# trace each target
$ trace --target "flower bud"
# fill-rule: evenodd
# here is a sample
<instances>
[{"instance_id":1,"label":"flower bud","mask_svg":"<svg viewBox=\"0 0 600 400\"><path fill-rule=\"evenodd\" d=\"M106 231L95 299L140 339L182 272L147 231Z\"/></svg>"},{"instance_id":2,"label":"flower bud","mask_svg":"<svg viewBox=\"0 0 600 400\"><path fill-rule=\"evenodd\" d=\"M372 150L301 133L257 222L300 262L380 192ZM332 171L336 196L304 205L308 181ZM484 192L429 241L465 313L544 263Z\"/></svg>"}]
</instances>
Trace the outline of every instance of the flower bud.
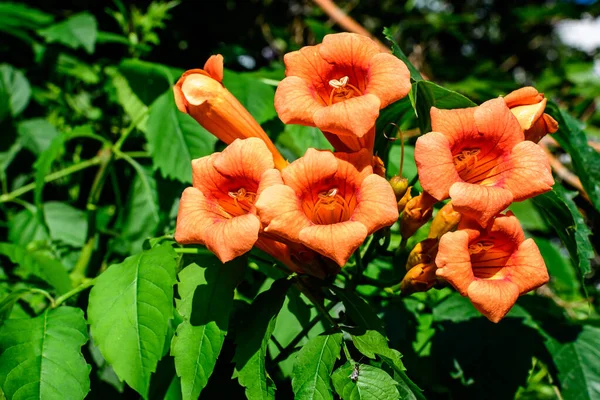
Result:
<instances>
[{"instance_id":1,"label":"flower bud","mask_svg":"<svg viewBox=\"0 0 600 400\"><path fill-rule=\"evenodd\" d=\"M409 188L407 179L401 176L393 176L389 181L390 185L391 185L397 200L399 202L402 200Z\"/></svg>"},{"instance_id":2,"label":"flower bud","mask_svg":"<svg viewBox=\"0 0 600 400\"><path fill-rule=\"evenodd\" d=\"M401 235L403 239L407 239L410 237L432 217L433 205L437 200L428 194L429 193L424 192L423 193L409 200L406 205L402 214L401 225Z\"/></svg>"},{"instance_id":3,"label":"flower bud","mask_svg":"<svg viewBox=\"0 0 600 400\"><path fill-rule=\"evenodd\" d=\"M454 230L458 225L461 219L462 215L453 208L451 201L450 201L440 209L436 215L433 219L430 229L428 237L433 238L439 239L443 235L448 232Z\"/></svg>"},{"instance_id":4,"label":"flower bud","mask_svg":"<svg viewBox=\"0 0 600 400\"><path fill-rule=\"evenodd\" d=\"M423 292L427 291L433 287L437 281L436 274L437 267L436 267L435 263L430 263L426 264L418 264L409 270L403 279L400 285L401 295L405 296L417 292Z\"/></svg>"},{"instance_id":5,"label":"flower bud","mask_svg":"<svg viewBox=\"0 0 600 400\"><path fill-rule=\"evenodd\" d=\"M424 264L433 263L435 259L437 253L438 243L438 239L428 238L418 243L409 254L406 265L406 270L408 271L418 264Z\"/></svg>"},{"instance_id":6,"label":"flower bud","mask_svg":"<svg viewBox=\"0 0 600 400\"><path fill-rule=\"evenodd\" d=\"M372 161L373 173L374 173L384 178L385 178L386 170L385 165L382 159L378 156L374 155L372 159Z\"/></svg>"},{"instance_id":7,"label":"flower bud","mask_svg":"<svg viewBox=\"0 0 600 400\"><path fill-rule=\"evenodd\" d=\"M544 97L544 93L539 93L534 87L524 87L508 94L504 99L512 114L516 117L524 132L525 140L533 141L535 143L539 142L546 134L558 131L558 123L549 115L544 113L547 101Z\"/></svg>"}]
</instances>

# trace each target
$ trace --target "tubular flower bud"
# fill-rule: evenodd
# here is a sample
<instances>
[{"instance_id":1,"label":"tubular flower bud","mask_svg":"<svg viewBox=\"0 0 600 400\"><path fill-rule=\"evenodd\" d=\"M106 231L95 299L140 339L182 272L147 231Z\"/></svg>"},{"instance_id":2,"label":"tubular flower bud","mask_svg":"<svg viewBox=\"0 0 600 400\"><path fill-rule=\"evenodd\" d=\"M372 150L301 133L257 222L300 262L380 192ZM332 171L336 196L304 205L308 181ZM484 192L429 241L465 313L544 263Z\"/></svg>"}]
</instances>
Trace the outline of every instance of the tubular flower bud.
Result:
<instances>
[{"instance_id":1,"label":"tubular flower bud","mask_svg":"<svg viewBox=\"0 0 600 400\"><path fill-rule=\"evenodd\" d=\"M402 214L400 230L402 238L407 239L410 237L432 217L433 205L436 201L435 199L425 192L424 192L408 201Z\"/></svg>"},{"instance_id":2,"label":"tubular flower bud","mask_svg":"<svg viewBox=\"0 0 600 400\"><path fill-rule=\"evenodd\" d=\"M434 262L430 263L424 264L417 264L409 270L403 279L400 285L401 295L405 296L417 292L425 292L432 288L437 283L436 272L437 268Z\"/></svg>"},{"instance_id":3,"label":"tubular flower bud","mask_svg":"<svg viewBox=\"0 0 600 400\"><path fill-rule=\"evenodd\" d=\"M399 217L393 192L387 181L383 178L374 174L371 166L372 156L366 149L355 153L338 153L309 149L303 157L293 162L282 171L279 182L265 189L256 204L265 233L281 237L282 240L299 243L336 262L340 267L344 266L351 254L357 249L367 236L384 227L392 225Z\"/></svg>"},{"instance_id":4,"label":"tubular flower bud","mask_svg":"<svg viewBox=\"0 0 600 400\"><path fill-rule=\"evenodd\" d=\"M523 231L516 217L510 213L498 216L487 229L481 228L475 221L464 219L460 222L457 231L447 233L440 239L438 251L435 262L438 268L436 273L438 277L447 281L462 295L469 298L477 310L494 323L502 319L515 303L518 297L548 282L549 276L543 259L533 239L525 239Z\"/></svg>"},{"instance_id":5,"label":"tubular flower bud","mask_svg":"<svg viewBox=\"0 0 600 400\"><path fill-rule=\"evenodd\" d=\"M223 73L223 56L215 55L208 59L203 69L194 69L185 72L173 88L176 103L179 110L190 115L202 126L226 144L230 144L236 139L255 137L263 140L272 155L276 168L281 169L287 165L287 161L283 157L258 123L236 98L222 85Z\"/></svg>"},{"instance_id":6,"label":"tubular flower bud","mask_svg":"<svg viewBox=\"0 0 600 400\"><path fill-rule=\"evenodd\" d=\"M257 241L261 226L254 203L264 189L279 173L274 167L273 159L264 142L257 138L237 139L222 152L201 158L192 161L193 186L185 189L182 195L179 208L175 233L176 241L183 244L203 244L224 263L250 251Z\"/></svg>"},{"instance_id":7,"label":"tubular flower bud","mask_svg":"<svg viewBox=\"0 0 600 400\"><path fill-rule=\"evenodd\" d=\"M438 246L438 239L428 238L418 243L409 254L406 265L406 270L408 271L412 268L418 264L426 264L433 263L437 254Z\"/></svg>"},{"instance_id":8,"label":"tubular flower bud","mask_svg":"<svg viewBox=\"0 0 600 400\"><path fill-rule=\"evenodd\" d=\"M459 223L461 219L462 215L453 208L451 200L440 209L436 215L433 219L430 229L428 237L433 238L439 239L444 234L455 229Z\"/></svg>"},{"instance_id":9,"label":"tubular flower bud","mask_svg":"<svg viewBox=\"0 0 600 400\"><path fill-rule=\"evenodd\" d=\"M533 142L524 140L524 134L515 116L510 112L503 99L492 99L477 107L449 110L431 109L432 131L420 137L416 142L415 157L421 184L424 190L440 201L451 197L454 210L475 220L483 227L487 227L494 217L514 201L521 201L550 190L554 182L548 159L542 148Z\"/></svg>"},{"instance_id":10,"label":"tubular flower bud","mask_svg":"<svg viewBox=\"0 0 600 400\"><path fill-rule=\"evenodd\" d=\"M398 202L400 202L408 191L408 180L401 176L393 176L389 181ZM404 208L402 206L402 211ZM406 200L407 201L410 199Z\"/></svg>"},{"instance_id":11,"label":"tubular flower bud","mask_svg":"<svg viewBox=\"0 0 600 400\"><path fill-rule=\"evenodd\" d=\"M337 151L349 152L366 148L372 154L374 144L375 130L375 123L381 109L407 95L411 88L409 71L403 62L391 54L381 51L378 45L368 37L352 33L339 33L325 36L322 43L315 46L307 46L285 55L286 77L278 86L275 96L275 107L282 122L317 127L323 131L328 139Z\"/></svg>"},{"instance_id":12,"label":"tubular flower bud","mask_svg":"<svg viewBox=\"0 0 600 400\"><path fill-rule=\"evenodd\" d=\"M542 137L549 133L555 133L558 129L558 123L549 115L544 113L547 102L543 93L539 93L534 87L525 87L514 91L505 96L504 100L513 115L517 118L525 135L525 139L536 143L540 141Z\"/></svg>"},{"instance_id":13,"label":"tubular flower bud","mask_svg":"<svg viewBox=\"0 0 600 400\"><path fill-rule=\"evenodd\" d=\"M409 186L404 194L401 199L397 202L397 206L399 213L403 213L407 204L413 197L411 193L412 186Z\"/></svg>"}]
</instances>

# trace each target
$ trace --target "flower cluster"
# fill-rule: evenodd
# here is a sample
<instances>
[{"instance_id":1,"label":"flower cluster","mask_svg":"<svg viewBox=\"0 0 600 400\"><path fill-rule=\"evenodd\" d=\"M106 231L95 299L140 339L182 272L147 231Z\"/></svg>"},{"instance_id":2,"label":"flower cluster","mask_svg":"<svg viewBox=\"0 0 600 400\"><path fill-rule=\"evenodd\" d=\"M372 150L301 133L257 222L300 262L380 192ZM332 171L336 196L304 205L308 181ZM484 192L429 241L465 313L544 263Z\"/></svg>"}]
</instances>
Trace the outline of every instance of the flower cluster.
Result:
<instances>
[{"instance_id":1,"label":"flower cluster","mask_svg":"<svg viewBox=\"0 0 600 400\"><path fill-rule=\"evenodd\" d=\"M524 88L472 108L449 110L431 109L432 131L421 136L416 142L415 157L423 192L417 195L403 176L384 180L381 161L373 152L379 110L407 95L411 88L409 71L404 63L362 35L346 33L327 35L321 43L285 55L286 75L275 92L275 107L282 122L318 127L336 151L308 149L303 157L289 164L253 117L223 85L223 57L213 55L202 68L185 72L174 88L177 106L228 145L223 151L192 161L192 186L183 191L174 238L181 244L203 244L225 263L257 247L280 261L291 271L323 278L339 271L369 235L400 220L400 233L404 242L432 217L435 203L450 199L437 213L431 224L429 239L416 245L408 257L407 272L401 286L403 294L430 289L439 282L449 282L491 321L501 320L519 296L547 282L546 267L533 240L525 239L518 221L511 213L501 214L511 204L550 190L553 180L547 158L536 142L559 127L545 112L546 99L533 88Z\"/></svg>"}]
</instances>

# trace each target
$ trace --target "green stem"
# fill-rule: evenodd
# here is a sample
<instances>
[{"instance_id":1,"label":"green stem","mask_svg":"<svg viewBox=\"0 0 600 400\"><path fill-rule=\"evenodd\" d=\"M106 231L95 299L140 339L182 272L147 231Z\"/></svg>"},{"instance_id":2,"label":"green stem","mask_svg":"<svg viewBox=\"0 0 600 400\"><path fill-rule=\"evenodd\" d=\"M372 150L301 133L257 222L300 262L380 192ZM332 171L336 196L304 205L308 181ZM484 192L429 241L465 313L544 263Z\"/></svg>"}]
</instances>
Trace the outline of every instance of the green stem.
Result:
<instances>
[{"instance_id":1,"label":"green stem","mask_svg":"<svg viewBox=\"0 0 600 400\"><path fill-rule=\"evenodd\" d=\"M147 116L148 112L149 111L146 111L139 115L129 126L123 133L113 147L113 151L115 152L119 152L122 146L128 137L135 129L140 122Z\"/></svg>"},{"instance_id":2,"label":"green stem","mask_svg":"<svg viewBox=\"0 0 600 400\"><path fill-rule=\"evenodd\" d=\"M360 248L354 252L354 257L356 265L355 267L355 271L348 285L350 289L355 289L356 287L359 283L361 279L364 269L362 258L360 251ZM375 238L372 240L376 240Z\"/></svg>"},{"instance_id":3,"label":"green stem","mask_svg":"<svg viewBox=\"0 0 600 400\"><path fill-rule=\"evenodd\" d=\"M97 156L92 158L70 166L66 168L47 175L45 176L44 181L47 183L64 177L87 168L100 164L102 160L101 156ZM0 203L9 202L26 193L35 189L36 185L35 183L31 183L6 194L0 195Z\"/></svg>"},{"instance_id":4,"label":"green stem","mask_svg":"<svg viewBox=\"0 0 600 400\"><path fill-rule=\"evenodd\" d=\"M57 298L54 302L53 309L59 306L71 297L85 290L91 286L95 284L97 278L92 279L88 279L75 288Z\"/></svg>"},{"instance_id":5,"label":"green stem","mask_svg":"<svg viewBox=\"0 0 600 400\"><path fill-rule=\"evenodd\" d=\"M56 303L54 299L47 291L40 289L34 288L29 289L29 291L33 293L39 293L43 295L49 300L52 307L54 307Z\"/></svg>"},{"instance_id":6,"label":"green stem","mask_svg":"<svg viewBox=\"0 0 600 400\"><path fill-rule=\"evenodd\" d=\"M181 254L200 254L200 248L174 248L175 252Z\"/></svg>"}]
</instances>

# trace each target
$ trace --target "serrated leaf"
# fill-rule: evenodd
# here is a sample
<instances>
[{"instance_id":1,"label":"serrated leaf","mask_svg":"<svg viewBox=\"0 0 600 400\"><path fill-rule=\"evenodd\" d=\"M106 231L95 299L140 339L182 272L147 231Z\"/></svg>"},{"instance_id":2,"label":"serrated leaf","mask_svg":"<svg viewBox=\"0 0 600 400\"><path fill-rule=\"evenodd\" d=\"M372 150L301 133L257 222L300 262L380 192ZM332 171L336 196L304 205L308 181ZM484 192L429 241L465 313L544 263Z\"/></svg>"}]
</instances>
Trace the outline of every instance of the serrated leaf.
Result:
<instances>
[{"instance_id":1,"label":"serrated leaf","mask_svg":"<svg viewBox=\"0 0 600 400\"><path fill-rule=\"evenodd\" d=\"M125 59L119 65L118 70L126 79L132 91L145 105L149 106L161 95L166 91L171 90L171 86L182 74L184 70L161 64L133 59Z\"/></svg>"},{"instance_id":2,"label":"serrated leaf","mask_svg":"<svg viewBox=\"0 0 600 400\"><path fill-rule=\"evenodd\" d=\"M171 354L175 359L175 367L178 375L181 379L181 390L183 399L197 399L212 373L227 334L229 317L233 304L234 289L242 279L246 263L246 258L239 258L229 263L223 264L214 257L208 257L202 262L203 268L194 263L186 267L179 275L178 292L181 298L177 303L177 310L183 318L183 322L178 326L171 344Z\"/></svg>"},{"instance_id":3,"label":"serrated leaf","mask_svg":"<svg viewBox=\"0 0 600 400\"><path fill-rule=\"evenodd\" d=\"M0 121L4 119L5 114L9 112L14 117L15 117L22 113L29 103L31 95L31 88L29 82L23 73L10 65L6 64L0 64L0 102L5 103L0 105Z\"/></svg>"},{"instance_id":4,"label":"serrated leaf","mask_svg":"<svg viewBox=\"0 0 600 400\"><path fill-rule=\"evenodd\" d=\"M591 232L586 224L584 219L573 201L573 197L578 194L575 192L569 192L560 184L556 183L551 191L535 197L532 200L540 212L546 219L553 228L569 252L573 264L577 266L582 280L585 275L591 271L590 259L594 257L594 251L589 238Z\"/></svg>"},{"instance_id":5,"label":"serrated leaf","mask_svg":"<svg viewBox=\"0 0 600 400\"><path fill-rule=\"evenodd\" d=\"M90 389L89 368L80 349L88 340L86 321L81 309L69 307L61 307L56 309L48 309L41 315L32 319L18 319L6 321L0 329L0 386L7 399L24 399L33 398L53 400L69 400L84 399Z\"/></svg>"},{"instance_id":6,"label":"serrated leaf","mask_svg":"<svg viewBox=\"0 0 600 400\"><path fill-rule=\"evenodd\" d=\"M111 266L99 277L89 296L88 316L93 339L104 357L114 369L117 375L145 398L148 398L150 376L156 369L157 364L162 355L168 328L168 323L173 315L173 287L175 280L176 254L169 244L164 244L128 258L122 263Z\"/></svg>"},{"instance_id":7,"label":"serrated leaf","mask_svg":"<svg viewBox=\"0 0 600 400\"><path fill-rule=\"evenodd\" d=\"M37 32L45 39L47 43L52 43L57 42L73 49L83 47L91 55L94 51L97 34L97 22L95 17L87 12L83 12L72 16L61 22Z\"/></svg>"},{"instance_id":8,"label":"serrated leaf","mask_svg":"<svg viewBox=\"0 0 600 400\"><path fill-rule=\"evenodd\" d=\"M168 90L155 101L150 108L146 134L150 151L154 162L154 168L159 170L164 177L176 179L182 182L191 182L191 160L211 154L217 139L196 122L192 117L179 111L176 107L172 91Z\"/></svg>"},{"instance_id":9,"label":"serrated leaf","mask_svg":"<svg viewBox=\"0 0 600 400\"><path fill-rule=\"evenodd\" d=\"M434 106L441 109L449 109L473 107L477 105L460 93L447 89L432 82L423 80L413 83L411 92L408 94L418 119L418 125L422 134L430 132L431 128L430 109Z\"/></svg>"},{"instance_id":10,"label":"serrated leaf","mask_svg":"<svg viewBox=\"0 0 600 400\"><path fill-rule=\"evenodd\" d=\"M245 393L249 400L260 399L274 399L275 391L275 385L265 369L267 346L275 326L277 315L282 306L291 283L285 278L274 282L269 289L259 294L245 313L246 317L239 325L235 342L237 346L234 358L235 366L234 376L238 379L239 383L246 388Z\"/></svg>"},{"instance_id":11,"label":"serrated leaf","mask_svg":"<svg viewBox=\"0 0 600 400\"><path fill-rule=\"evenodd\" d=\"M410 72L411 79L415 81L419 81L424 80L420 73L417 69L410 61L393 38L393 34L389 28L385 27L383 30L383 33L386 39L391 43L392 51L393 55L394 55L405 63L408 68Z\"/></svg>"},{"instance_id":12,"label":"serrated leaf","mask_svg":"<svg viewBox=\"0 0 600 400\"><path fill-rule=\"evenodd\" d=\"M574 170L580 179L581 183L589 197L596 210L600 212L600 153L588 145L588 140L580 122L552 102L548 102L547 111L550 112L559 124L559 130L551 136L558 141L562 148L570 154Z\"/></svg>"},{"instance_id":13,"label":"serrated leaf","mask_svg":"<svg viewBox=\"0 0 600 400\"><path fill-rule=\"evenodd\" d=\"M236 73L225 69L224 74L223 84L240 102L250 113L256 120L260 124L269 120L277 116L273 103L274 91L273 87L264 83L252 75L241 73Z\"/></svg>"},{"instance_id":14,"label":"serrated leaf","mask_svg":"<svg viewBox=\"0 0 600 400\"><path fill-rule=\"evenodd\" d=\"M331 391L331 381L330 376L333 370L334 365L340 354L342 339L342 333L336 333L328 335L319 335L309 340L296 355L292 375L292 385L296 400L314 400L318 399L322 400L333 399Z\"/></svg>"},{"instance_id":15,"label":"serrated leaf","mask_svg":"<svg viewBox=\"0 0 600 400\"><path fill-rule=\"evenodd\" d=\"M46 223L49 229L51 238L68 245L76 247L83 247L86 239L88 224L86 213L66 203L60 202L46 202L44 205L44 214Z\"/></svg>"},{"instance_id":16,"label":"serrated leaf","mask_svg":"<svg viewBox=\"0 0 600 400\"><path fill-rule=\"evenodd\" d=\"M130 120L136 122L136 128L143 132L146 130L149 107L141 101L137 95L133 91L127 79L114 67L107 67L105 71L111 78L112 85L115 89L118 103L122 106L125 113L129 116Z\"/></svg>"},{"instance_id":17,"label":"serrated leaf","mask_svg":"<svg viewBox=\"0 0 600 400\"><path fill-rule=\"evenodd\" d=\"M44 119L38 118L18 122L17 129L22 145L36 155L47 149L54 138L59 135L59 133L54 126Z\"/></svg>"},{"instance_id":18,"label":"serrated leaf","mask_svg":"<svg viewBox=\"0 0 600 400\"><path fill-rule=\"evenodd\" d=\"M383 399L390 400L400 399L400 395L396 386L396 382L391 376L381 369L369 365L361 364L355 364L348 362L333 373L332 378L333 384L338 395L344 400L379 400ZM356 377L355 381L350 377Z\"/></svg>"},{"instance_id":19,"label":"serrated leaf","mask_svg":"<svg viewBox=\"0 0 600 400\"><path fill-rule=\"evenodd\" d=\"M24 277L33 275L45 281L56 289L57 293L62 294L68 291L72 288L71 282L68 273L60 261L50 258L43 254L30 251L25 248L9 243L0 243L0 253L8 257L13 262L19 265L18 274Z\"/></svg>"}]
</instances>

